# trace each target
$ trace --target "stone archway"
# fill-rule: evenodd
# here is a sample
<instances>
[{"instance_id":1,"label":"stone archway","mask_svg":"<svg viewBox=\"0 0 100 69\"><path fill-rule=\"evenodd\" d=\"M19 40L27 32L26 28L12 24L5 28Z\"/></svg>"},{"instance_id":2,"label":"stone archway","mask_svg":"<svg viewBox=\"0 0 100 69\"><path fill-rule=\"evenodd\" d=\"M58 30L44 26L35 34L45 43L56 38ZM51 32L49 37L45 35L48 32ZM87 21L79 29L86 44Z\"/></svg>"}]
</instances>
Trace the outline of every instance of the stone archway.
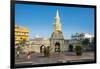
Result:
<instances>
[{"instance_id":1,"label":"stone archway","mask_svg":"<svg viewBox=\"0 0 100 69\"><path fill-rule=\"evenodd\" d=\"M60 48L60 44L61 43L57 42L55 44L55 52L60 52L61 51Z\"/></svg>"},{"instance_id":2,"label":"stone archway","mask_svg":"<svg viewBox=\"0 0 100 69\"><path fill-rule=\"evenodd\" d=\"M40 48L40 53L43 53L44 49L44 45L41 45Z\"/></svg>"}]
</instances>

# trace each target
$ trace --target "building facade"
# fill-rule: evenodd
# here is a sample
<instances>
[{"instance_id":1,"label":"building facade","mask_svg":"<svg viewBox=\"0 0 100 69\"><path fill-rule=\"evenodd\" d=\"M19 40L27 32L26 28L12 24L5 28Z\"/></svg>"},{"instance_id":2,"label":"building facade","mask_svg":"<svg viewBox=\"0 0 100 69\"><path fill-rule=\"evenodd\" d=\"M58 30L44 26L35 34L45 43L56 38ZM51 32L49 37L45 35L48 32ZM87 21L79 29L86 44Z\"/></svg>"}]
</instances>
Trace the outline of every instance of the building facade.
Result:
<instances>
[{"instance_id":1,"label":"building facade","mask_svg":"<svg viewBox=\"0 0 100 69\"><path fill-rule=\"evenodd\" d=\"M72 34L71 38L73 41L77 41L77 40L81 41L85 39L88 39L90 43L91 41L92 43L92 41L94 37L94 36L88 33L77 33L73 35Z\"/></svg>"},{"instance_id":2,"label":"building facade","mask_svg":"<svg viewBox=\"0 0 100 69\"><path fill-rule=\"evenodd\" d=\"M24 27L15 25L15 44L19 44L21 40L23 40L28 41L29 39L29 29Z\"/></svg>"}]
</instances>

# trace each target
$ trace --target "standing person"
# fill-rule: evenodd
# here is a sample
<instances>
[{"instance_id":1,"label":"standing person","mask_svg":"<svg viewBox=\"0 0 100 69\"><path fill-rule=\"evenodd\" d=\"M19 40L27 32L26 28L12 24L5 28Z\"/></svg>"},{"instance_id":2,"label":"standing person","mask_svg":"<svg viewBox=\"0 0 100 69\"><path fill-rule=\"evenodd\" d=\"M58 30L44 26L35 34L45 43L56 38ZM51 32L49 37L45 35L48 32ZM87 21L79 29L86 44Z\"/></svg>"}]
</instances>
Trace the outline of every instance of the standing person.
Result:
<instances>
[{"instance_id":1,"label":"standing person","mask_svg":"<svg viewBox=\"0 0 100 69\"><path fill-rule=\"evenodd\" d=\"M44 45L41 45L40 48L40 53L43 53L43 49Z\"/></svg>"},{"instance_id":2,"label":"standing person","mask_svg":"<svg viewBox=\"0 0 100 69\"><path fill-rule=\"evenodd\" d=\"M21 50L20 46L16 46L16 53L18 59L19 57L19 55Z\"/></svg>"},{"instance_id":3,"label":"standing person","mask_svg":"<svg viewBox=\"0 0 100 69\"><path fill-rule=\"evenodd\" d=\"M17 58L19 58L19 51L17 51Z\"/></svg>"},{"instance_id":4,"label":"standing person","mask_svg":"<svg viewBox=\"0 0 100 69\"><path fill-rule=\"evenodd\" d=\"M27 57L29 60L30 58L31 52L28 52Z\"/></svg>"}]
</instances>

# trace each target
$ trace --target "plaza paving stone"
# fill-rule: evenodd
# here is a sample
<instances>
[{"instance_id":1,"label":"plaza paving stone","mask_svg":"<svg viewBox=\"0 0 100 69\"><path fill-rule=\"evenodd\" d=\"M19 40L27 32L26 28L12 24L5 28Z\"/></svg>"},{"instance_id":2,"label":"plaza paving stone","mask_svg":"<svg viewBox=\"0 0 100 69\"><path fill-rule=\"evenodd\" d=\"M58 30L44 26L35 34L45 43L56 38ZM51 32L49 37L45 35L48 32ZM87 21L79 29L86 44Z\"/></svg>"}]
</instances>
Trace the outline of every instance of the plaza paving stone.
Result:
<instances>
[{"instance_id":1,"label":"plaza paving stone","mask_svg":"<svg viewBox=\"0 0 100 69\"><path fill-rule=\"evenodd\" d=\"M27 55L25 54L22 55L21 53L19 58L15 58L15 60L16 64L15 62L16 66L18 64L33 64L31 65L40 64L45 64L54 63L58 63L70 61L75 61L88 60L94 60L94 52L85 52L81 55L83 56L75 56L77 55L73 52L65 52L62 54L63 53L58 54L60 53L53 53L49 56L51 57L44 57L43 54L39 53L35 53L31 54L31 58L29 59L27 59Z\"/></svg>"}]
</instances>

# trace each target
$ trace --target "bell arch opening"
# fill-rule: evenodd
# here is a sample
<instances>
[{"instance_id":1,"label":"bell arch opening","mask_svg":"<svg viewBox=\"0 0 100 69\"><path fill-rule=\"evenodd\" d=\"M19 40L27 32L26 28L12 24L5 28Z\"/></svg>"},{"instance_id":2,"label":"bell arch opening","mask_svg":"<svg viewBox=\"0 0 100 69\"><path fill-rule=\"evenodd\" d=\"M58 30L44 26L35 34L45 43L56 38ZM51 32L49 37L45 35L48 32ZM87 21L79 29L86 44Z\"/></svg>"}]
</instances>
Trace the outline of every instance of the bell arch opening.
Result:
<instances>
[{"instance_id":1,"label":"bell arch opening","mask_svg":"<svg viewBox=\"0 0 100 69\"><path fill-rule=\"evenodd\" d=\"M61 51L60 47L60 43L58 42L56 42L55 45L55 52L60 52Z\"/></svg>"}]
</instances>

